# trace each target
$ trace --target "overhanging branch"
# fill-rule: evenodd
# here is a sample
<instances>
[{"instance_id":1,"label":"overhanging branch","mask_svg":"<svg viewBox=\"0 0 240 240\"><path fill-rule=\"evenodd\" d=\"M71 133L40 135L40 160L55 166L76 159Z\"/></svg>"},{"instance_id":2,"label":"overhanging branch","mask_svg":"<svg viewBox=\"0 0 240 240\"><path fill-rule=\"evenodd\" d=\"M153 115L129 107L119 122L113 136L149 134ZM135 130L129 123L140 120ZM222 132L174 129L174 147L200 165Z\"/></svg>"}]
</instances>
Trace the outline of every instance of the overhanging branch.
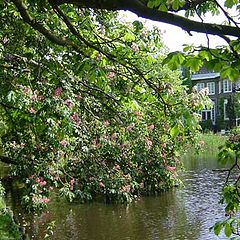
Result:
<instances>
[{"instance_id":1,"label":"overhanging branch","mask_svg":"<svg viewBox=\"0 0 240 240\"><path fill-rule=\"evenodd\" d=\"M57 5L60 5L65 3L69 4L73 4L79 7L84 8L103 9L116 11L117 10L128 10L136 14L141 17L160 22L166 23L177 26L188 32L196 32L215 35L222 37L223 35L228 36L238 37L239 39L240 33L240 28L236 26L235 27L226 25L206 23L197 22L175 14L168 12L164 12L149 8L146 5L146 1L140 0L51 0L51 2Z\"/></svg>"},{"instance_id":2,"label":"overhanging branch","mask_svg":"<svg viewBox=\"0 0 240 240\"><path fill-rule=\"evenodd\" d=\"M4 156L0 156L0 161L7 164L11 164L16 165L17 164L16 161L15 161L12 159L8 157Z\"/></svg>"}]
</instances>

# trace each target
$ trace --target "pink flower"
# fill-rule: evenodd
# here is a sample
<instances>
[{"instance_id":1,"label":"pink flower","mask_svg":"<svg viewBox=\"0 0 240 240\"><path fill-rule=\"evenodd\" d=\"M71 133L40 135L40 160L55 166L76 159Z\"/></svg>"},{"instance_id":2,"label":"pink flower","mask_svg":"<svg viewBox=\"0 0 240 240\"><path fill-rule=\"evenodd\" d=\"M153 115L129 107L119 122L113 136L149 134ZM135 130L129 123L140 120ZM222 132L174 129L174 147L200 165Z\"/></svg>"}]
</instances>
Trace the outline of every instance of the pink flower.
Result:
<instances>
[{"instance_id":1,"label":"pink flower","mask_svg":"<svg viewBox=\"0 0 240 240\"><path fill-rule=\"evenodd\" d=\"M123 192L127 192L128 194L131 190L131 186L130 185L126 185L122 187L121 190Z\"/></svg>"},{"instance_id":2,"label":"pink flower","mask_svg":"<svg viewBox=\"0 0 240 240\"><path fill-rule=\"evenodd\" d=\"M32 107L28 109L29 112L33 114L36 114L38 112L33 108Z\"/></svg>"},{"instance_id":3,"label":"pink flower","mask_svg":"<svg viewBox=\"0 0 240 240\"><path fill-rule=\"evenodd\" d=\"M114 72L111 72L107 73L107 78L109 79L113 79L115 77L115 73Z\"/></svg>"},{"instance_id":4,"label":"pink flower","mask_svg":"<svg viewBox=\"0 0 240 240\"><path fill-rule=\"evenodd\" d=\"M51 191L53 190L53 187L51 186L49 186L48 190Z\"/></svg>"},{"instance_id":5,"label":"pink flower","mask_svg":"<svg viewBox=\"0 0 240 240\"><path fill-rule=\"evenodd\" d=\"M105 188L105 184L104 183L100 181L99 183L99 187L104 188Z\"/></svg>"},{"instance_id":6,"label":"pink flower","mask_svg":"<svg viewBox=\"0 0 240 240\"><path fill-rule=\"evenodd\" d=\"M132 123L127 127L127 131L131 131L134 127L134 123Z\"/></svg>"},{"instance_id":7,"label":"pink flower","mask_svg":"<svg viewBox=\"0 0 240 240\"><path fill-rule=\"evenodd\" d=\"M139 52L139 46L135 43L133 42L131 46L132 50L135 52Z\"/></svg>"},{"instance_id":8,"label":"pink flower","mask_svg":"<svg viewBox=\"0 0 240 240\"><path fill-rule=\"evenodd\" d=\"M199 144L203 146L205 144L204 140L200 140L199 143Z\"/></svg>"},{"instance_id":9,"label":"pink flower","mask_svg":"<svg viewBox=\"0 0 240 240\"><path fill-rule=\"evenodd\" d=\"M150 130L152 130L156 127L152 124L148 126L149 131Z\"/></svg>"},{"instance_id":10,"label":"pink flower","mask_svg":"<svg viewBox=\"0 0 240 240\"><path fill-rule=\"evenodd\" d=\"M106 121L103 122L105 123L103 123L106 127L110 125L110 123L107 119Z\"/></svg>"},{"instance_id":11,"label":"pink flower","mask_svg":"<svg viewBox=\"0 0 240 240\"><path fill-rule=\"evenodd\" d=\"M67 141L63 139L64 140L60 141L60 144L64 147L68 145L68 142Z\"/></svg>"},{"instance_id":12,"label":"pink flower","mask_svg":"<svg viewBox=\"0 0 240 240\"><path fill-rule=\"evenodd\" d=\"M120 166L121 165L115 164L114 168L115 166L115 169L120 170L121 169Z\"/></svg>"},{"instance_id":13,"label":"pink flower","mask_svg":"<svg viewBox=\"0 0 240 240\"><path fill-rule=\"evenodd\" d=\"M29 94L31 91L31 89L27 87L24 87L23 90L25 94Z\"/></svg>"},{"instance_id":14,"label":"pink flower","mask_svg":"<svg viewBox=\"0 0 240 240\"><path fill-rule=\"evenodd\" d=\"M64 102L64 104L68 106L70 108L71 108L75 105L74 104L71 99L66 99Z\"/></svg>"},{"instance_id":15,"label":"pink flower","mask_svg":"<svg viewBox=\"0 0 240 240\"><path fill-rule=\"evenodd\" d=\"M111 137L111 140L114 141L117 139L117 134L115 133L113 133Z\"/></svg>"},{"instance_id":16,"label":"pink flower","mask_svg":"<svg viewBox=\"0 0 240 240\"><path fill-rule=\"evenodd\" d=\"M48 183L45 181L40 181L39 184L40 186L44 186Z\"/></svg>"},{"instance_id":17,"label":"pink flower","mask_svg":"<svg viewBox=\"0 0 240 240\"><path fill-rule=\"evenodd\" d=\"M42 198L41 202L43 203L47 203L51 200L49 198L45 197L46 198Z\"/></svg>"},{"instance_id":18,"label":"pink flower","mask_svg":"<svg viewBox=\"0 0 240 240\"><path fill-rule=\"evenodd\" d=\"M70 116L70 120L71 120L77 124L78 126L80 123L80 118L78 114L79 113L74 112L72 116Z\"/></svg>"},{"instance_id":19,"label":"pink flower","mask_svg":"<svg viewBox=\"0 0 240 240\"><path fill-rule=\"evenodd\" d=\"M82 98L80 94L76 96L76 98L78 101L82 99L80 98Z\"/></svg>"},{"instance_id":20,"label":"pink flower","mask_svg":"<svg viewBox=\"0 0 240 240\"><path fill-rule=\"evenodd\" d=\"M62 87L59 87L54 90L54 95L55 97L59 97L63 91Z\"/></svg>"},{"instance_id":21,"label":"pink flower","mask_svg":"<svg viewBox=\"0 0 240 240\"><path fill-rule=\"evenodd\" d=\"M142 114L139 112L137 111L133 113L139 118L137 119L142 119Z\"/></svg>"},{"instance_id":22,"label":"pink flower","mask_svg":"<svg viewBox=\"0 0 240 240\"><path fill-rule=\"evenodd\" d=\"M171 171L175 171L176 169L176 167L167 165L166 168L166 170Z\"/></svg>"},{"instance_id":23,"label":"pink flower","mask_svg":"<svg viewBox=\"0 0 240 240\"><path fill-rule=\"evenodd\" d=\"M150 150L152 147L153 143L150 139L146 138L145 137L145 141L147 149Z\"/></svg>"},{"instance_id":24,"label":"pink flower","mask_svg":"<svg viewBox=\"0 0 240 240\"><path fill-rule=\"evenodd\" d=\"M73 178L70 180L70 184L73 185L75 182L75 178Z\"/></svg>"}]
</instances>

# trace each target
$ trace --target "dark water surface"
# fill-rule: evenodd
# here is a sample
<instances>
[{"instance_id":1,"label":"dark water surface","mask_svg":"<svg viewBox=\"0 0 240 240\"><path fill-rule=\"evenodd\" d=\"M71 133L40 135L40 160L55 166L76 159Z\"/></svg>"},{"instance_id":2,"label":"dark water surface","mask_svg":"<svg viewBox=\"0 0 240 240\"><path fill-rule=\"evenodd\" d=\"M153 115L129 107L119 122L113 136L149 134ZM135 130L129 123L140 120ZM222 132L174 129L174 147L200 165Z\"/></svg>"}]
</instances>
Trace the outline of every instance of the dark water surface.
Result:
<instances>
[{"instance_id":1,"label":"dark water surface","mask_svg":"<svg viewBox=\"0 0 240 240\"><path fill-rule=\"evenodd\" d=\"M184 187L165 192L155 197L145 197L135 202L128 205L107 205L102 203L80 204L67 204L56 200L51 203L49 212L39 217L35 216L24 217L25 221L26 229L29 235L30 239L43 240L47 230L45 225L54 220L56 225L53 239L58 240L204 240L227 239L223 237L216 237L213 233L209 232L209 228L218 220L224 217L224 211L223 206L219 206L219 192L224 182L225 172L216 172L211 170L218 167L215 159L205 158L192 158L186 160L186 170L180 175L185 185Z\"/></svg>"}]
</instances>

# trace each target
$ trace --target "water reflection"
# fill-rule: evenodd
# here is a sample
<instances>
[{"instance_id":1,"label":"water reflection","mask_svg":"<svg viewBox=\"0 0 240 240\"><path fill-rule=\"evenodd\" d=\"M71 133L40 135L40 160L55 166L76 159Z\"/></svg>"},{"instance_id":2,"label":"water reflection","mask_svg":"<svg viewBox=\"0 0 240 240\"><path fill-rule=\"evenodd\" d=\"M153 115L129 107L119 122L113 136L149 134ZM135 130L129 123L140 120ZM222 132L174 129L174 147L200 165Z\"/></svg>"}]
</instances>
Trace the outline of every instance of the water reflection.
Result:
<instances>
[{"instance_id":1,"label":"water reflection","mask_svg":"<svg viewBox=\"0 0 240 240\"><path fill-rule=\"evenodd\" d=\"M156 197L147 197L143 198L138 201L127 206L123 205L107 205L99 203L85 204L69 204L55 200L50 207L50 211L41 217L33 216L26 220L29 225L28 232L31 239L42 240L46 231L46 223L55 220L56 226L53 239L58 240L186 240L227 239L223 236L218 238L208 231L209 227L224 216L224 212L223 207L218 205L219 197L219 192L222 186L225 176L225 172L214 172L210 169L218 167L215 160L197 159L198 163L187 162L186 166L190 170L186 170L181 176L184 182L185 187L166 192Z\"/></svg>"}]
</instances>

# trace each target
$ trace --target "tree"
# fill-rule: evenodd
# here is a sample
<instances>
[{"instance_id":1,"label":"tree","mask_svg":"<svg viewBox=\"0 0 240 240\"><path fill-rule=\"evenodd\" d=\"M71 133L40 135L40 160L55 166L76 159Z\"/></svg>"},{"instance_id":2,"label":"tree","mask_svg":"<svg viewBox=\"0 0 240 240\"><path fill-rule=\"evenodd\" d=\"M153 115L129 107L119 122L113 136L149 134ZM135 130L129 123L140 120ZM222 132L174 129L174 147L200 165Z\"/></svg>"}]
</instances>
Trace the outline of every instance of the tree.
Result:
<instances>
[{"instance_id":1,"label":"tree","mask_svg":"<svg viewBox=\"0 0 240 240\"><path fill-rule=\"evenodd\" d=\"M224 39L228 46L222 46L212 50L208 47L196 47L189 46L185 47L186 54L177 52L170 55L167 61L174 69L180 64L187 67L191 67L196 72L202 65L203 60L207 65L205 66L220 72L222 77L227 77L234 81L239 75L239 42L240 30L237 18L237 13L239 10L239 1L235 0L227 0L223 2L203 0L189 1L144 0L124 1L84 1L56 0L41 2L33 1L30 8L20 0L10 1L15 5L24 21L34 29L38 31L54 43L64 46L70 46L77 49L76 43L72 42L69 32L64 39L59 32L47 21L48 13L54 10L57 14L60 22L64 21L71 34L78 38L79 41L95 48L99 48L98 43L88 41L76 31L66 17L65 12L60 10L61 6L71 6L72 10L76 15L79 9L89 8L97 10L128 10L136 14L141 17L161 22L172 24L181 28L191 34L192 31L197 32L208 34L216 35ZM225 23L219 24L214 22L210 23L205 22L204 16L207 12L213 15L223 14L225 17ZM190 16L198 16L200 20L194 21L189 19ZM46 20L40 21L33 16L40 15ZM185 13L185 18L177 14L182 9ZM231 15L229 10L236 10Z\"/></svg>"},{"instance_id":2,"label":"tree","mask_svg":"<svg viewBox=\"0 0 240 240\"><path fill-rule=\"evenodd\" d=\"M26 2L16 1L12 2L6 1L1 3L0 22L1 50L0 61L1 67L0 98L1 148L0 161L12 164L12 176L24 186L23 199L29 210L42 209L49 200L49 195L54 188L70 200L88 201L99 197L108 201L130 201L140 194L157 192L177 184L176 171L181 165L179 154L184 144L193 141L198 125L199 117L195 112L200 110L207 98L203 93L187 93L186 88L182 86L178 71L172 71L161 63L166 55L166 50L161 40L158 29L147 30L139 20L129 24L120 22L114 12L78 8L70 5L57 6L52 3L33 1Z\"/></svg>"},{"instance_id":3,"label":"tree","mask_svg":"<svg viewBox=\"0 0 240 240\"><path fill-rule=\"evenodd\" d=\"M176 182L176 169L180 166L179 153L184 143L192 140L196 131L199 127L197 111L207 104L200 101L206 99L203 94L192 93L188 94L177 77L177 73L169 69L164 63L173 69L177 69L181 65L196 71L205 63L207 67L221 72L221 76L235 80L239 75L240 29L236 18L228 13L227 9L239 10L239 0L226 0L223 7L218 1L195 0L197 1L121 0L90 1L74 0L45 1L9 0L0 2L0 44L1 84L0 114L1 132L1 160L15 165L14 173L16 177L25 187L24 200L32 210L43 206L49 201L48 196L53 187L59 188L61 193L71 199L78 198L82 200L93 199L100 195L110 200L130 201L137 193L155 192L173 186ZM216 35L224 39L228 45L217 48L185 46L184 52L171 53L163 60L166 54L157 29L149 31L138 20L128 27L117 20L116 10L129 10L142 17L175 25L189 32L193 31ZM209 13L214 15L221 11L225 16L227 22L223 24L209 23L204 22L204 14ZM196 15L200 18L199 22L191 20L187 17ZM185 17L177 15L180 10L185 11Z\"/></svg>"}]
</instances>

